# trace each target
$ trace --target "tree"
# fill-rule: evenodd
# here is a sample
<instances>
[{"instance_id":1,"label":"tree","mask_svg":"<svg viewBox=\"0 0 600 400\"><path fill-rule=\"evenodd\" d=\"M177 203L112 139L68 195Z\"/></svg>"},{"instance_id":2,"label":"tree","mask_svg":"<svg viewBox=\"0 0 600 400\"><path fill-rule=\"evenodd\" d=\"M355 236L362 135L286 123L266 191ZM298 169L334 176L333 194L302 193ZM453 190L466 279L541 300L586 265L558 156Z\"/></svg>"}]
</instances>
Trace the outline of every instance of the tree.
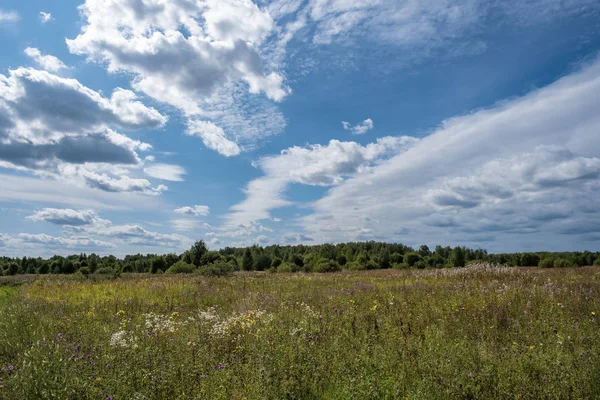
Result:
<instances>
[{"instance_id":1,"label":"tree","mask_svg":"<svg viewBox=\"0 0 600 400\"><path fill-rule=\"evenodd\" d=\"M158 272L159 270L163 272L167 269L165 259L161 256L157 256L152 260L151 267L151 272L154 274Z\"/></svg>"},{"instance_id":2,"label":"tree","mask_svg":"<svg viewBox=\"0 0 600 400\"><path fill-rule=\"evenodd\" d=\"M453 249L451 254L450 255L450 264L454 267L463 267L466 265L466 261L465 252L464 248L458 246Z\"/></svg>"},{"instance_id":3,"label":"tree","mask_svg":"<svg viewBox=\"0 0 600 400\"><path fill-rule=\"evenodd\" d=\"M431 252L428 246L426 245L421 245L419 249L419 253L423 258L427 257L431 255Z\"/></svg>"},{"instance_id":4,"label":"tree","mask_svg":"<svg viewBox=\"0 0 600 400\"><path fill-rule=\"evenodd\" d=\"M246 248L243 255L242 262L242 266L243 270L248 271L252 270L253 264L253 259L252 254L250 248Z\"/></svg>"},{"instance_id":5,"label":"tree","mask_svg":"<svg viewBox=\"0 0 600 400\"><path fill-rule=\"evenodd\" d=\"M416 252L409 252L404 255L404 263L411 267L415 266L417 262L421 261L422 258L420 254Z\"/></svg>"},{"instance_id":6,"label":"tree","mask_svg":"<svg viewBox=\"0 0 600 400\"><path fill-rule=\"evenodd\" d=\"M267 269L271 266L271 260L269 256L263 253L264 254L260 254L254 261L253 265L255 270L259 271L263 271Z\"/></svg>"},{"instance_id":7,"label":"tree","mask_svg":"<svg viewBox=\"0 0 600 400\"><path fill-rule=\"evenodd\" d=\"M200 241L196 241L189 251L190 260L192 264L198 267L200 266L202 261L202 257L208 252L208 248L203 240L198 240Z\"/></svg>"},{"instance_id":8,"label":"tree","mask_svg":"<svg viewBox=\"0 0 600 400\"><path fill-rule=\"evenodd\" d=\"M14 261L9 264L9 265L7 273L9 275L15 275L18 273L19 269L19 265L15 262Z\"/></svg>"}]
</instances>

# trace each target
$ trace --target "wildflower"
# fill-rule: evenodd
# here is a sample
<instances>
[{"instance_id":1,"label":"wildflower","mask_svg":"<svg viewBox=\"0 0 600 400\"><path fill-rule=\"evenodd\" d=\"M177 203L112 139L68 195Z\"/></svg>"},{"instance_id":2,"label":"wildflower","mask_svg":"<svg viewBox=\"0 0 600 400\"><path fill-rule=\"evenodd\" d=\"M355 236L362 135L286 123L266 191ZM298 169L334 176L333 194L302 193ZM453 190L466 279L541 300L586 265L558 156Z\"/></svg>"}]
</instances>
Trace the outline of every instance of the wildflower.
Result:
<instances>
[{"instance_id":1,"label":"wildflower","mask_svg":"<svg viewBox=\"0 0 600 400\"><path fill-rule=\"evenodd\" d=\"M119 310L116 314L117 317L125 315L126 313L125 311L121 309L122 310Z\"/></svg>"},{"instance_id":2,"label":"wildflower","mask_svg":"<svg viewBox=\"0 0 600 400\"><path fill-rule=\"evenodd\" d=\"M117 332L112 335L110 341L110 345L114 347L128 347L137 348L136 338L127 332L128 331L121 331Z\"/></svg>"},{"instance_id":3,"label":"wildflower","mask_svg":"<svg viewBox=\"0 0 600 400\"><path fill-rule=\"evenodd\" d=\"M595 312L591 312L591 315L594 316L597 314Z\"/></svg>"},{"instance_id":4,"label":"wildflower","mask_svg":"<svg viewBox=\"0 0 600 400\"><path fill-rule=\"evenodd\" d=\"M467 376L468 378L472 378L473 376L472 372L471 374L470 372Z\"/></svg>"},{"instance_id":5,"label":"wildflower","mask_svg":"<svg viewBox=\"0 0 600 400\"><path fill-rule=\"evenodd\" d=\"M86 318L90 318L94 316L94 315L93 311L88 311L85 316Z\"/></svg>"},{"instance_id":6,"label":"wildflower","mask_svg":"<svg viewBox=\"0 0 600 400\"><path fill-rule=\"evenodd\" d=\"M219 365L215 368L219 371L220 371L226 368L226 366L224 365Z\"/></svg>"},{"instance_id":7,"label":"wildflower","mask_svg":"<svg viewBox=\"0 0 600 400\"><path fill-rule=\"evenodd\" d=\"M535 347L535 345L530 345L529 348L529 350L533 350Z\"/></svg>"},{"instance_id":8,"label":"wildflower","mask_svg":"<svg viewBox=\"0 0 600 400\"><path fill-rule=\"evenodd\" d=\"M180 313L176 311L171 314L171 318L175 318L180 316Z\"/></svg>"}]
</instances>

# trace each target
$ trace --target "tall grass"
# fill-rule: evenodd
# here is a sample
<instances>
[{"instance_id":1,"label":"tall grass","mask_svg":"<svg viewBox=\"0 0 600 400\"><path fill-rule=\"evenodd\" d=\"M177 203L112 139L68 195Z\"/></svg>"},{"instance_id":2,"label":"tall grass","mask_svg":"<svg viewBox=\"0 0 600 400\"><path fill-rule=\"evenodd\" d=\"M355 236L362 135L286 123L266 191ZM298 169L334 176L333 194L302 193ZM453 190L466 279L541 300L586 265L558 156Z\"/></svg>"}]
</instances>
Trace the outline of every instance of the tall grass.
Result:
<instances>
[{"instance_id":1,"label":"tall grass","mask_svg":"<svg viewBox=\"0 0 600 400\"><path fill-rule=\"evenodd\" d=\"M474 267L462 269L349 272L333 274L242 274L227 278L135 275L106 281L70 280L66 277L39 279L20 288L0 309L0 399L286 399L329 399L558 398L600 398L600 270L592 268L556 270Z\"/></svg>"}]
</instances>

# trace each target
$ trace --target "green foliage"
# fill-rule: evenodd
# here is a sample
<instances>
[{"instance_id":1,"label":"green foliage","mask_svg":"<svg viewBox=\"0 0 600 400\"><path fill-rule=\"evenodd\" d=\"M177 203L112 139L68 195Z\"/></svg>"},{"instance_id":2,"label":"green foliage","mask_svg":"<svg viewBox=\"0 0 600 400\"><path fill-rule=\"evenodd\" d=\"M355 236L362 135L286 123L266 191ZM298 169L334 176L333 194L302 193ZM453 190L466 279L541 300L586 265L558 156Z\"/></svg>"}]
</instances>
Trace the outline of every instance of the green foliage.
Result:
<instances>
[{"instance_id":1,"label":"green foliage","mask_svg":"<svg viewBox=\"0 0 600 400\"><path fill-rule=\"evenodd\" d=\"M318 261L313 271L322 273L327 272L336 272L341 270L341 266L335 260L331 260L323 258Z\"/></svg>"},{"instance_id":2,"label":"green foliage","mask_svg":"<svg viewBox=\"0 0 600 400\"><path fill-rule=\"evenodd\" d=\"M202 263L202 257L209 251L204 241L200 240L194 243L190 250L188 250L189 260L188 262L192 264L198 268Z\"/></svg>"},{"instance_id":3,"label":"green foliage","mask_svg":"<svg viewBox=\"0 0 600 400\"><path fill-rule=\"evenodd\" d=\"M234 269L232 265L223 261L218 261L216 263L200 267L198 270L198 274L205 276L227 276L233 273Z\"/></svg>"},{"instance_id":4,"label":"green foliage","mask_svg":"<svg viewBox=\"0 0 600 400\"><path fill-rule=\"evenodd\" d=\"M554 261L555 261L553 257L549 257L542 259L538 264L538 266L541 268L553 268L554 266Z\"/></svg>"},{"instance_id":5,"label":"green foliage","mask_svg":"<svg viewBox=\"0 0 600 400\"><path fill-rule=\"evenodd\" d=\"M288 273L297 272L297 267L295 264L289 263L283 263L277 267L277 273Z\"/></svg>"},{"instance_id":6,"label":"green foliage","mask_svg":"<svg viewBox=\"0 0 600 400\"><path fill-rule=\"evenodd\" d=\"M90 269L87 267L82 267L77 271L84 276L86 276L90 275Z\"/></svg>"},{"instance_id":7,"label":"green foliage","mask_svg":"<svg viewBox=\"0 0 600 400\"><path fill-rule=\"evenodd\" d=\"M282 264L282 260L280 258L276 257L272 260L271 267L272 267L276 269Z\"/></svg>"},{"instance_id":8,"label":"green foliage","mask_svg":"<svg viewBox=\"0 0 600 400\"><path fill-rule=\"evenodd\" d=\"M18 273L19 269L19 265L15 262L11 262L8 267L7 271L7 275L15 275Z\"/></svg>"},{"instance_id":9,"label":"green foliage","mask_svg":"<svg viewBox=\"0 0 600 400\"><path fill-rule=\"evenodd\" d=\"M152 260L151 265L151 273L156 274L159 270L164 272L167 269L166 264L164 257L160 256L157 256Z\"/></svg>"},{"instance_id":10,"label":"green foliage","mask_svg":"<svg viewBox=\"0 0 600 400\"><path fill-rule=\"evenodd\" d=\"M191 273L195 271L196 267L183 261L178 261L178 262L174 264L169 268L165 272L169 274L174 274Z\"/></svg>"},{"instance_id":11,"label":"green foliage","mask_svg":"<svg viewBox=\"0 0 600 400\"><path fill-rule=\"evenodd\" d=\"M572 268L578 266L571 260L560 258L558 258L554 260L554 268Z\"/></svg>"},{"instance_id":12,"label":"green foliage","mask_svg":"<svg viewBox=\"0 0 600 400\"><path fill-rule=\"evenodd\" d=\"M246 248L243 255L242 262L242 266L243 270L247 271L251 271L253 267L254 261L253 263L253 258L251 250L248 248Z\"/></svg>"},{"instance_id":13,"label":"green foliage","mask_svg":"<svg viewBox=\"0 0 600 400\"><path fill-rule=\"evenodd\" d=\"M415 252L409 252L404 255L403 262L412 268L417 262L421 261L421 256L419 253Z\"/></svg>"},{"instance_id":14,"label":"green foliage","mask_svg":"<svg viewBox=\"0 0 600 400\"><path fill-rule=\"evenodd\" d=\"M115 271L113 268L107 267L103 267L98 269L97 269L95 273L101 275L111 275L115 273Z\"/></svg>"},{"instance_id":15,"label":"green foliage","mask_svg":"<svg viewBox=\"0 0 600 400\"><path fill-rule=\"evenodd\" d=\"M449 261L452 266L460 268L465 266L467 259L466 261L465 249L462 247L458 247L458 246L453 249L451 254L450 255L450 259Z\"/></svg>"},{"instance_id":16,"label":"green foliage","mask_svg":"<svg viewBox=\"0 0 600 400\"><path fill-rule=\"evenodd\" d=\"M600 257L598 257L598 259L597 257L593 263L594 266L600 266Z\"/></svg>"},{"instance_id":17,"label":"green foliage","mask_svg":"<svg viewBox=\"0 0 600 400\"><path fill-rule=\"evenodd\" d=\"M260 254L259 256L254 259L253 265L253 269L257 271L264 271L271 267L271 259L268 255L264 254Z\"/></svg>"}]
</instances>

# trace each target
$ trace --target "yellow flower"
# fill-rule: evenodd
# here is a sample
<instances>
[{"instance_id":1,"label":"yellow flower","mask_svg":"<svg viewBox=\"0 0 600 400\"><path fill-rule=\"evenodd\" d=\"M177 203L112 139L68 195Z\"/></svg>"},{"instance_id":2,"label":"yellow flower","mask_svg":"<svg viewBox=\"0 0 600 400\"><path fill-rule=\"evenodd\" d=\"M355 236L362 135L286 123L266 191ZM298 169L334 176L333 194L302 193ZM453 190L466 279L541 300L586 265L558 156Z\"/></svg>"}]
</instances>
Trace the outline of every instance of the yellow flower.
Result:
<instances>
[{"instance_id":1,"label":"yellow flower","mask_svg":"<svg viewBox=\"0 0 600 400\"><path fill-rule=\"evenodd\" d=\"M372 311L376 311L377 307L377 304L374 305L374 306L369 309Z\"/></svg>"},{"instance_id":2,"label":"yellow flower","mask_svg":"<svg viewBox=\"0 0 600 400\"><path fill-rule=\"evenodd\" d=\"M535 347L535 345L530 345L529 348L531 350L533 350Z\"/></svg>"},{"instance_id":3,"label":"yellow flower","mask_svg":"<svg viewBox=\"0 0 600 400\"><path fill-rule=\"evenodd\" d=\"M591 313L594 317L596 314L595 312L591 312Z\"/></svg>"},{"instance_id":4,"label":"yellow flower","mask_svg":"<svg viewBox=\"0 0 600 400\"><path fill-rule=\"evenodd\" d=\"M117 317L121 316L126 314L127 313L123 310L119 310L116 314Z\"/></svg>"},{"instance_id":5,"label":"yellow flower","mask_svg":"<svg viewBox=\"0 0 600 400\"><path fill-rule=\"evenodd\" d=\"M85 318L90 318L94 316L94 315L93 311L88 311L85 316L87 317Z\"/></svg>"},{"instance_id":6,"label":"yellow flower","mask_svg":"<svg viewBox=\"0 0 600 400\"><path fill-rule=\"evenodd\" d=\"M180 313L176 311L172 313L171 316L173 318L179 317L180 315Z\"/></svg>"}]
</instances>

